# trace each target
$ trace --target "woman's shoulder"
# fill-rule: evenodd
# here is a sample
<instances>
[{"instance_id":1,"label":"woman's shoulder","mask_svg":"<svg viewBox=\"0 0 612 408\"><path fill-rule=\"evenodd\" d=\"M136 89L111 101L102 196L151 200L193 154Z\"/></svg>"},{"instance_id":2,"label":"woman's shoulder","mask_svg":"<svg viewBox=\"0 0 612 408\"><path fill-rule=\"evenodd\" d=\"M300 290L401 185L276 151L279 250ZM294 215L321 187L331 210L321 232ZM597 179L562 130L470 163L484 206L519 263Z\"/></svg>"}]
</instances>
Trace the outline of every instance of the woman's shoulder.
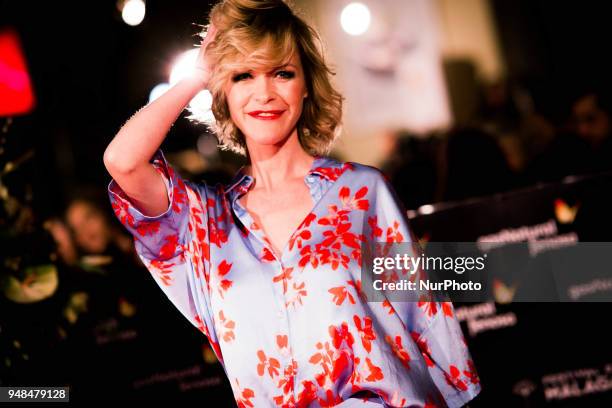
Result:
<instances>
[{"instance_id":1,"label":"woman's shoulder","mask_svg":"<svg viewBox=\"0 0 612 408\"><path fill-rule=\"evenodd\" d=\"M341 173L347 173L346 177L348 178L375 183L384 180L388 180L385 174L378 167L354 161L342 161L338 159L330 158L334 163L333 165L337 168L341 169Z\"/></svg>"}]
</instances>

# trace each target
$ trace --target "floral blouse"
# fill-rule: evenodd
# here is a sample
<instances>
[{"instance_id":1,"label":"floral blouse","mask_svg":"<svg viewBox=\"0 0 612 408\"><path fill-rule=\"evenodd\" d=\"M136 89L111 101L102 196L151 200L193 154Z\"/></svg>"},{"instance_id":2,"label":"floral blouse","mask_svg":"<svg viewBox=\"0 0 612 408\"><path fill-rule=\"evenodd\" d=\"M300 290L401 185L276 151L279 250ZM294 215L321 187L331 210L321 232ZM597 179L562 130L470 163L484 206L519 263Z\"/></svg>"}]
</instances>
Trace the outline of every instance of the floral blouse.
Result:
<instances>
[{"instance_id":1,"label":"floral blouse","mask_svg":"<svg viewBox=\"0 0 612 408\"><path fill-rule=\"evenodd\" d=\"M253 185L254 179L239 169L230 185L198 183L183 180L167 162L160 148L150 161L166 183L170 205L163 214L154 217L142 215L114 179L107 188L115 215L134 237L136 251L165 295L196 328L206 335L227 375L239 407L369 407L460 407L481 392L479 378L450 302L366 302L361 287L361 242L366 239L378 242L408 242L413 239L403 208L381 171L374 167L317 156L305 179L315 206L291 236L280 256L275 255L265 234L238 200Z\"/></svg>"}]
</instances>

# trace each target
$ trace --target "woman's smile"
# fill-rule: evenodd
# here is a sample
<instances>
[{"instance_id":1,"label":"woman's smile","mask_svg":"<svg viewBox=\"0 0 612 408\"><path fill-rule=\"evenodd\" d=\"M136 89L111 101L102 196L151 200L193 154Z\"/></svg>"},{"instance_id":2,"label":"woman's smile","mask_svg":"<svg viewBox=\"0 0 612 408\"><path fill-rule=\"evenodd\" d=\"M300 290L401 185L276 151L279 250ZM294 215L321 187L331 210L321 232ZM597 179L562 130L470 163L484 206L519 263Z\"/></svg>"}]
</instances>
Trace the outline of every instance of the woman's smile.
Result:
<instances>
[{"instance_id":1,"label":"woman's smile","mask_svg":"<svg viewBox=\"0 0 612 408\"><path fill-rule=\"evenodd\" d=\"M281 117L281 115L286 111L284 110L269 110L265 111L259 110L258 111L254 111L247 113L251 116L259 120L275 120Z\"/></svg>"}]
</instances>

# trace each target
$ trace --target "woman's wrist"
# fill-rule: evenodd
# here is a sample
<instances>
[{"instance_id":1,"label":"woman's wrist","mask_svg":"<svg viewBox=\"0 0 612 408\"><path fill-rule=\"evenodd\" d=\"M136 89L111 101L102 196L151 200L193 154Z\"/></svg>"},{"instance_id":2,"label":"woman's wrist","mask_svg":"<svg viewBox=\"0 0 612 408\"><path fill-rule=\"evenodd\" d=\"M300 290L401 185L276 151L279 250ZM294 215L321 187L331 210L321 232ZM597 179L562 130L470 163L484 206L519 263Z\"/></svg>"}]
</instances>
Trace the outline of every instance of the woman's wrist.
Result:
<instances>
[{"instance_id":1,"label":"woman's wrist","mask_svg":"<svg viewBox=\"0 0 612 408\"><path fill-rule=\"evenodd\" d=\"M184 80L194 87L199 91L206 89L208 81L207 80L207 72L205 72L203 68L195 67L189 75L184 78Z\"/></svg>"}]
</instances>

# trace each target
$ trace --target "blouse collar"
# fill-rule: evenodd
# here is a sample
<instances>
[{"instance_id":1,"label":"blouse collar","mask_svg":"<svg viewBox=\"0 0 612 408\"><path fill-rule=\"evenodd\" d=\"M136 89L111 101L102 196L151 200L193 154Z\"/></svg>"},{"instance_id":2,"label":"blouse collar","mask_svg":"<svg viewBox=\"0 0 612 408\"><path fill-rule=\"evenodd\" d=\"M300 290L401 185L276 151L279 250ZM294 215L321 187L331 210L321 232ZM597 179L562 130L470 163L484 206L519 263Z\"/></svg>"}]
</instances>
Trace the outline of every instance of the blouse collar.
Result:
<instances>
[{"instance_id":1,"label":"blouse collar","mask_svg":"<svg viewBox=\"0 0 612 408\"><path fill-rule=\"evenodd\" d=\"M315 156L315 158L310 169L305 177L306 182L317 180L312 176L314 175L318 176L318 182L322 179L330 181L335 181L340 173L345 163L342 163L335 159L325 156ZM241 166L238 170L226 189L224 194L228 194L233 200L236 193L244 194L249 190L254 180L253 176L247 175L244 171L245 166Z\"/></svg>"}]
</instances>

